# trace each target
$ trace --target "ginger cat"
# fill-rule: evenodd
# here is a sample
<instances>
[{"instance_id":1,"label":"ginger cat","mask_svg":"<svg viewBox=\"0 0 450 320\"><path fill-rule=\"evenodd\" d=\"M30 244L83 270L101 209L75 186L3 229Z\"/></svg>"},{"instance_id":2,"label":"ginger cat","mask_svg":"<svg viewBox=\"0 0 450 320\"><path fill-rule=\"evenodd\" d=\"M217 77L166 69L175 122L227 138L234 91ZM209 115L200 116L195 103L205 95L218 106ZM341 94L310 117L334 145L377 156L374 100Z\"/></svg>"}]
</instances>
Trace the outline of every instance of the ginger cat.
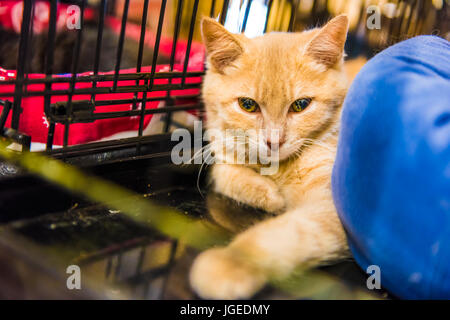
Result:
<instances>
[{"instance_id":1,"label":"ginger cat","mask_svg":"<svg viewBox=\"0 0 450 320\"><path fill-rule=\"evenodd\" d=\"M237 235L227 247L210 249L200 254L194 262L190 275L191 286L202 298L223 299L249 298L261 289L269 279L285 278L298 267L311 267L321 263L345 257L349 254L345 233L334 206L330 184L338 137L340 112L348 84L344 63L344 46L348 29L348 18L342 14L328 22L324 27L299 33L270 33L250 40L241 34L232 34L214 20L205 17L202 22L202 36L207 49L207 68L202 92L207 114L207 128L222 131L228 129L257 130L262 129L265 134L262 139L247 133L247 149L258 140L269 154L276 149L279 158L277 172L271 175L262 175L259 170L262 164L235 164L228 158L222 163L214 165L211 172L215 191L242 203L265 210L269 217ZM279 133L275 139L269 133L275 130ZM213 143L211 148L217 153L219 147Z\"/></svg>"}]
</instances>

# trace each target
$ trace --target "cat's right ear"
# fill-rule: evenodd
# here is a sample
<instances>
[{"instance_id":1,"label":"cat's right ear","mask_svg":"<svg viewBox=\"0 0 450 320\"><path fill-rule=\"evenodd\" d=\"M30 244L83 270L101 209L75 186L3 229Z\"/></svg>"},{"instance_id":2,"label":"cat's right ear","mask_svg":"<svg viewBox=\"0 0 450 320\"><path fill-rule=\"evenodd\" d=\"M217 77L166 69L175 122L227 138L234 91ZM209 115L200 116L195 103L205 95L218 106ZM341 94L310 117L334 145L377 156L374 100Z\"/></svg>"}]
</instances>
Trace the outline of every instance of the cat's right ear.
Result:
<instances>
[{"instance_id":1,"label":"cat's right ear","mask_svg":"<svg viewBox=\"0 0 450 320\"><path fill-rule=\"evenodd\" d=\"M206 47L207 55L210 64L219 72L223 72L224 68L228 66L242 54L244 50L239 40L233 34L228 31L219 23L213 19L204 17L202 20L201 27L203 41Z\"/></svg>"},{"instance_id":2,"label":"cat's right ear","mask_svg":"<svg viewBox=\"0 0 450 320\"><path fill-rule=\"evenodd\" d=\"M319 31L306 47L306 54L313 58L313 59L327 67L332 67L343 60L345 43L349 26L349 21L346 15L339 15L331 20L323 27Z\"/></svg>"}]
</instances>

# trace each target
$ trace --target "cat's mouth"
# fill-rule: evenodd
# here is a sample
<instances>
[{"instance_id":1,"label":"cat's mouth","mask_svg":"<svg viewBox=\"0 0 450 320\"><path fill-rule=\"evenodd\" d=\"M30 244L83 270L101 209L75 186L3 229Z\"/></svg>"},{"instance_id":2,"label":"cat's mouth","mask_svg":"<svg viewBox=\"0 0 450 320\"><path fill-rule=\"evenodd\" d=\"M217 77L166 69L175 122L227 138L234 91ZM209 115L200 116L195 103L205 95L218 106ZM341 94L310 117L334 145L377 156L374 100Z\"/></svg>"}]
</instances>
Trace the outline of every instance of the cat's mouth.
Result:
<instances>
[{"instance_id":1,"label":"cat's mouth","mask_svg":"<svg viewBox=\"0 0 450 320\"><path fill-rule=\"evenodd\" d=\"M279 163L295 157L300 154L300 149L304 144L299 141L296 143L292 143L286 142L281 145L275 144L268 145L264 140L257 141L257 140L246 137L241 139L241 142L234 139L223 139L216 143L212 142L209 146L212 156L212 162L220 163L241 164L258 164L267 165L273 163Z\"/></svg>"},{"instance_id":2,"label":"cat's mouth","mask_svg":"<svg viewBox=\"0 0 450 320\"><path fill-rule=\"evenodd\" d=\"M282 146L273 145L269 148L270 147L266 147L266 154L262 154L263 160L264 160L268 161L266 162L282 162L296 156L298 153L299 149L298 145L295 149L291 146L283 144Z\"/></svg>"}]
</instances>

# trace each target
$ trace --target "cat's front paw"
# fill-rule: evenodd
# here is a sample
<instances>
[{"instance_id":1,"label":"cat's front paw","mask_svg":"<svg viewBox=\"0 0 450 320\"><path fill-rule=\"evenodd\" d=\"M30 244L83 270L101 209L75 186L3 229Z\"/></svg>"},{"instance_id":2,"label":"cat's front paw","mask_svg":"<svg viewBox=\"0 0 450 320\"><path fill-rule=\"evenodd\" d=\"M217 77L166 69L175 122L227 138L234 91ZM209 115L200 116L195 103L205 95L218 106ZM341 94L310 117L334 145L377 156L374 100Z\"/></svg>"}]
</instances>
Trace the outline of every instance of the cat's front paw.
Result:
<instances>
[{"instance_id":1,"label":"cat's front paw","mask_svg":"<svg viewBox=\"0 0 450 320\"><path fill-rule=\"evenodd\" d=\"M262 209L270 213L276 214L280 214L284 212L286 204L285 200L282 195L277 191L279 190L273 190L275 189L271 188L267 190L267 194L268 194L267 198L262 201Z\"/></svg>"},{"instance_id":2,"label":"cat's front paw","mask_svg":"<svg viewBox=\"0 0 450 320\"><path fill-rule=\"evenodd\" d=\"M215 191L239 202L249 205L253 207L262 209L270 213L278 214L284 212L285 206L285 200L281 193L276 183L268 177L263 176L251 169L243 166L219 165L215 165L212 172L213 179L215 183Z\"/></svg>"},{"instance_id":3,"label":"cat's front paw","mask_svg":"<svg viewBox=\"0 0 450 320\"><path fill-rule=\"evenodd\" d=\"M286 203L284 198L278 190L278 188L274 182L267 179L258 177L258 179L254 179L248 186L236 184L234 192L232 193L219 189L218 191L230 197L239 202L258 208L262 209L267 212L275 214L280 214L284 212Z\"/></svg>"},{"instance_id":4,"label":"cat's front paw","mask_svg":"<svg viewBox=\"0 0 450 320\"><path fill-rule=\"evenodd\" d=\"M208 299L243 299L250 298L264 286L266 279L262 273L239 261L235 258L232 251L226 248L214 248L201 253L195 260L190 273L190 282L192 287L197 294L203 298Z\"/></svg>"}]
</instances>

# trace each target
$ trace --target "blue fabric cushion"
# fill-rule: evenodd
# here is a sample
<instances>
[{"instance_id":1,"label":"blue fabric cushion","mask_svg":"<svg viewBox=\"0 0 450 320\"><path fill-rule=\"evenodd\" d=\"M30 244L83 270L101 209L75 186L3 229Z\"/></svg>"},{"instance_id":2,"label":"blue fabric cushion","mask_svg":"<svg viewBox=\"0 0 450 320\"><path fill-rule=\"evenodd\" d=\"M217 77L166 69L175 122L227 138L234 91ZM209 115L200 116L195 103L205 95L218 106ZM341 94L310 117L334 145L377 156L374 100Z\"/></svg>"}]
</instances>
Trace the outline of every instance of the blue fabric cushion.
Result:
<instances>
[{"instance_id":1,"label":"blue fabric cushion","mask_svg":"<svg viewBox=\"0 0 450 320\"><path fill-rule=\"evenodd\" d=\"M343 108L342 125L332 180L332 189L337 210L348 234L351 251L359 265L365 270L370 265L379 265L381 273L381 285L397 297L414 299L431 298L450 298L450 42L434 36L420 36L397 44L383 51L368 62L357 76L347 95Z\"/></svg>"}]
</instances>

